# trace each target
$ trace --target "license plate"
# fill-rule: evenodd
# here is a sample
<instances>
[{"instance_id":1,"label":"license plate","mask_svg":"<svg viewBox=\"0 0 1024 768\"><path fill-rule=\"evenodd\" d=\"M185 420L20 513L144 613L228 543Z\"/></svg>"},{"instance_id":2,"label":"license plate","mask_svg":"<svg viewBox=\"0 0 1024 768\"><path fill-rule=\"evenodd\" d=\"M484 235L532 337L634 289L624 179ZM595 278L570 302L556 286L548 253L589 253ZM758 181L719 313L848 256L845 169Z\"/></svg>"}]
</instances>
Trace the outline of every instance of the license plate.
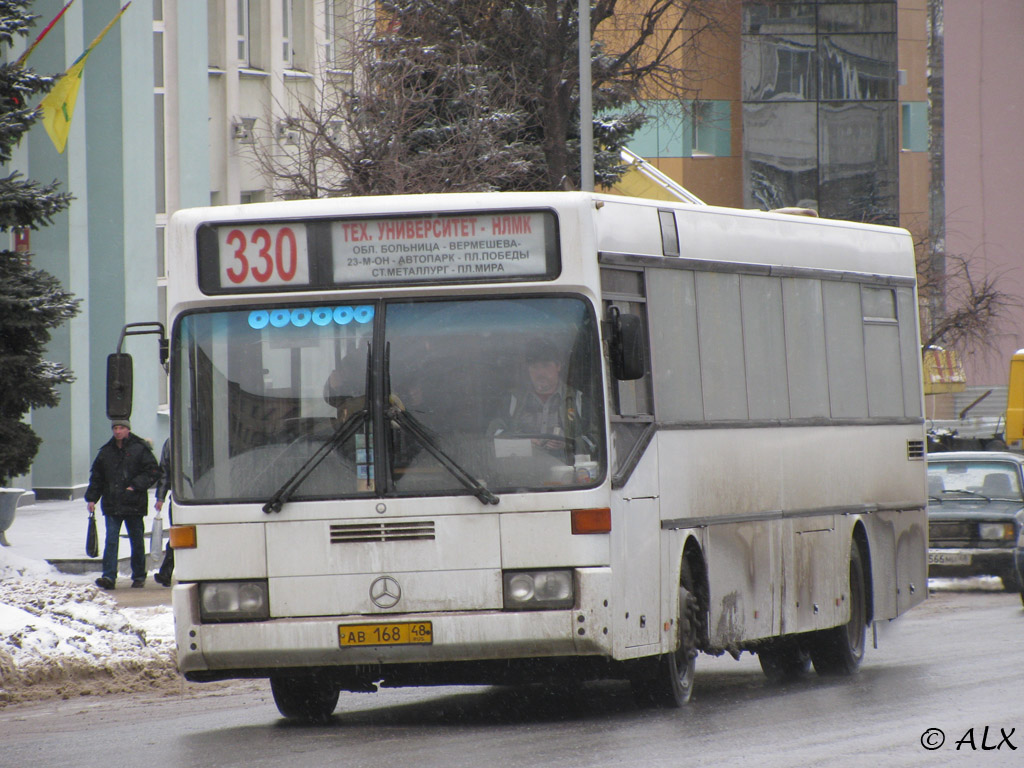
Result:
<instances>
[{"instance_id":1,"label":"license plate","mask_svg":"<svg viewBox=\"0 0 1024 768\"><path fill-rule=\"evenodd\" d=\"M971 553L931 551L928 554L928 565L969 565L971 562Z\"/></svg>"},{"instance_id":2,"label":"license plate","mask_svg":"<svg viewBox=\"0 0 1024 768\"><path fill-rule=\"evenodd\" d=\"M338 625L340 647L394 645L419 644L432 644L432 622L424 622L375 623L352 625Z\"/></svg>"}]
</instances>

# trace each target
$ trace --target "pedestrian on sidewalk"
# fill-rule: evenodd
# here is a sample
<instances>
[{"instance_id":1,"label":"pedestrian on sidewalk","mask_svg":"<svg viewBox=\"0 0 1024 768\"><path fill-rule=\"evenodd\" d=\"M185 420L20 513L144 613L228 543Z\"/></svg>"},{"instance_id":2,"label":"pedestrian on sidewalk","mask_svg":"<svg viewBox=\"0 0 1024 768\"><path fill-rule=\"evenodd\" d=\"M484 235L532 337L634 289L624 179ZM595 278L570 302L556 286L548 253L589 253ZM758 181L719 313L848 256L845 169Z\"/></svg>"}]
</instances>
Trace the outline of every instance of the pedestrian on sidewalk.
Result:
<instances>
[{"instance_id":1,"label":"pedestrian on sidewalk","mask_svg":"<svg viewBox=\"0 0 1024 768\"><path fill-rule=\"evenodd\" d=\"M144 535L144 519L148 511L148 489L159 479L160 470L149 444L130 431L130 422L125 419L111 420L112 438L101 447L92 465L89 484L85 496L90 514L94 513L96 502L100 501L105 520L106 532L102 563L102 575L94 582L103 589L115 589L118 570L119 537L122 525L127 529L131 552L132 587L140 588L144 586L147 574Z\"/></svg>"},{"instance_id":2,"label":"pedestrian on sidewalk","mask_svg":"<svg viewBox=\"0 0 1024 768\"><path fill-rule=\"evenodd\" d=\"M170 440L169 437L163 444L159 466L161 475L155 487L155 508L158 514L162 511L171 483L171 463ZM166 587L171 586L174 563L174 553L168 540L165 550L164 558L160 567L154 575L154 579L160 584ZM168 525L173 525L171 514L171 505L168 505Z\"/></svg>"}]
</instances>

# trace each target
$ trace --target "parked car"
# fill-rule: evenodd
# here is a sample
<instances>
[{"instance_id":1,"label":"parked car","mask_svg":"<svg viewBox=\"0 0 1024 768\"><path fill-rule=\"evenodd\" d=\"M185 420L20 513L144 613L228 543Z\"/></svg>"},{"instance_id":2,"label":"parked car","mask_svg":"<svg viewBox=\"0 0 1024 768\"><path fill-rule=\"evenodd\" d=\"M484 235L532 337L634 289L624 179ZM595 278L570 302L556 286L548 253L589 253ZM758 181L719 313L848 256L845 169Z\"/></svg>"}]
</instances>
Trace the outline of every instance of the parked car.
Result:
<instances>
[{"instance_id":1,"label":"parked car","mask_svg":"<svg viewBox=\"0 0 1024 768\"><path fill-rule=\"evenodd\" d=\"M1024 527L1020 527L1014 555L1015 559L1017 579L1019 584L1021 584L1021 599L1024 604Z\"/></svg>"},{"instance_id":2,"label":"parked car","mask_svg":"<svg viewBox=\"0 0 1024 768\"><path fill-rule=\"evenodd\" d=\"M1024 525L1024 456L1007 452L941 452L928 455L929 576L958 577L988 575L1000 577L1006 591L1020 591L1023 583L1024 554L1014 552L1021 549L1021 535Z\"/></svg>"}]
</instances>

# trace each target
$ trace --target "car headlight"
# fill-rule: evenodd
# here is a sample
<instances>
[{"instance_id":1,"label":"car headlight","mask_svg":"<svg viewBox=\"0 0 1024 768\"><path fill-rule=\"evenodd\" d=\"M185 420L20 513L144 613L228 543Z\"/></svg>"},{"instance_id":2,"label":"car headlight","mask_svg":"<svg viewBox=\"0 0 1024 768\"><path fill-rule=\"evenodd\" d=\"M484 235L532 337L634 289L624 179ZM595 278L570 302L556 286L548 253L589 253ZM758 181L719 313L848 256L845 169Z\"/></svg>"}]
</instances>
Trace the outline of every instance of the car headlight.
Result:
<instances>
[{"instance_id":1,"label":"car headlight","mask_svg":"<svg viewBox=\"0 0 1024 768\"><path fill-rule=\"evenodd\" d=\"M1015 535L1014 525L1011 523L980 523L978 529L979 538L990 540L1013 540Z\"/></svg>"},{"instance_id":2,"label":"car headlight","mask_svg":"<svg viewBox=\"0 0 1024 768\"><path fill-rule=\"evenodd\" d=\"M504 607L508 610L538 610L571 608L574 603L573 575L571 570L545 570L543 571L511 571L503 573L504 599Z\"/></svg>"},{"instance_id":3,"label":"car headlight","mask_svg":"<svg viewBox=\"0 0 1024 768\"><path fill-rule=\"evenodd\" d=\"M200 608L200 617L203 622L264 620L269 618L268 586L266 581L233 581L229 582L204 582L199 584Z\"/></svg>"}]
</instances>

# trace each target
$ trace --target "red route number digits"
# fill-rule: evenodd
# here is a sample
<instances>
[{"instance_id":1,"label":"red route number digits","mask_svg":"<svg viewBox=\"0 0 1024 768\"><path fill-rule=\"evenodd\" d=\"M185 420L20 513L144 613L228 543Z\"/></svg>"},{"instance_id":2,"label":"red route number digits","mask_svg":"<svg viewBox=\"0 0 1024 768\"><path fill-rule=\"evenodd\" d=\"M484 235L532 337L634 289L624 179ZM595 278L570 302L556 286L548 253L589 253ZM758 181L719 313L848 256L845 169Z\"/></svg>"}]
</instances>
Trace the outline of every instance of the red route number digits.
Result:
<instances>
[{"instance_id":1,"label":"red route number digits","mask_svg":"<svg viewBox=\"0 0 1024 768\"><path fill-rule=\"evenodd\" d=\"M228 230L222 245L222 267L225 267L223 248L227 247L231 254L224 273L230 282L237 285L248 283L252 280L259 284L272 284L289 283L295 278L300 266L300 246L296 233L291 226L271 227L259 227L252 228L233 228Z\"/></svg>"}]
</instances>

